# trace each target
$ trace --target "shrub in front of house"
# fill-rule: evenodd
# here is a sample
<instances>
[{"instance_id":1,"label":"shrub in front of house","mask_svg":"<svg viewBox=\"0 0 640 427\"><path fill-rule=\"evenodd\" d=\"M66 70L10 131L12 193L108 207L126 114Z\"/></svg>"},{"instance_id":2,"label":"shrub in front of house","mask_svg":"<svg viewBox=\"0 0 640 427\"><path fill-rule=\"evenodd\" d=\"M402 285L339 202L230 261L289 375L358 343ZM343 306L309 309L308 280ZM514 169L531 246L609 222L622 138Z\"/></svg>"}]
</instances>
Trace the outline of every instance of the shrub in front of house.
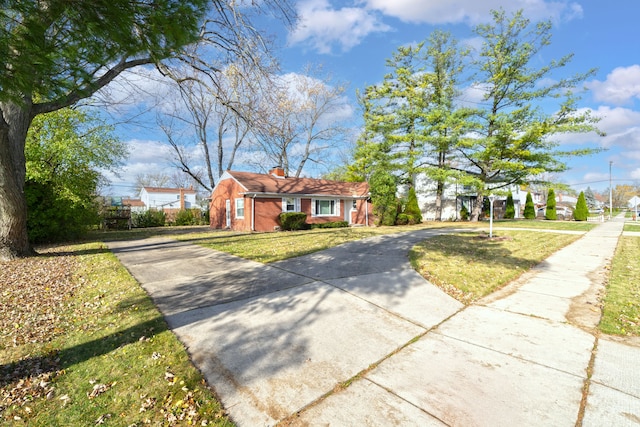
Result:
<instances>
[{"instance_id":1,"label":"shrub in front of house","mask_svg":"<svg viewBox=\"0 0 640 427\"><path fill-rule=\"evenodd\" d=\"M526 198L524 213L524 215L523 213L525 219L535 219L536 215L535 208L532 198L531 194L532 193L528 192Z\"/></svg>"},{"instance_id":2,"label":"shrub in front of house","mask_svg":"<svg viewBox=\"0 0 640 427\"><path fill-rule=\"evenodd\" d=\"M348 222L346 221L334 221L330 222L322 223L311 224L310 227L312 229L321 228L319 229L330 228L344 228L349 226Z\"/></svg>"},{"instance_id":3,"label":"shrub in front of house","mask_svg":"<svg viewBox=\"0 0 640 427\"><path fill-rule=\"evenodd\" d=\"M576 221L586 221L589 214L585 196L584 192L580 192L573 215Z\"/></svg>"},{"instance_id":4,"label":"shrub in front of house","mask_svg":"<svg viewBox=\"0 0 640 427\"><path fill-rule=\"evenodd\" d=\"M462 205L462 207L460 211L460 216L461 220L466 221L469 219L469 214L468 210L465 205Z\"/></svg>"},{"instance_id":5,"label":"shrub in front of house","mask_svg":"<svg viewBox=\"0 0 640 427\"><path fill-rule=\"evenodd\" d=\"M548 195L547 198L547 204L545 214L545 219L550 220L557 220L555 193L553 189L549 189Z\"/></svg>"},{"instance_id":6,"label":"shrub in front of house","mask_svg":"<svg viewBox=\"0 0 640 427\"><path fill-rule=\"evenodd\" d=\"M408 215L404 213L401 213L397 215L396 221L396 225L408 225L409 223L409 215Z\"/></svg>"},{"instance_id":7,"label":"shrub in front of house","mask_svg":"<svg viewBox=\"0 0 640 427\"><path fill-rule=\"evenodd\" d=\"M166 215L163 211L153 210L152 209L139 213L132 213L132 227L138 228L157 227L165 225Z\"/></svg>"},{"instance_id":8,"label":"shrub in front of house","mask_svg":"<svg viewBox=\"0 0 640 427\"><path fill-rule=\"evenodd\" d=\"M414 218L411 220L410 218L409 223L413 224L422 222L422 217L415 190L412 186L409 190L408 195L407 202L403 213L408 216Z\"/></svg>"},{"instance_id":9,"label":"shrub in front of house","mask_svg":"<svg viewBox=\"0 0 640 427\"><path fill-rule=\"evenodd\" d=\"M184 209L179 211L176 215L175 220L175 225L178 226L196 225L200 223L200 217L201 215L199 209Z\"/></svg>"},{"instance_id":10,"label":"shrub in front of house","mask_svg":"<svg viewBox=\"0 0 640 427\"><path fill-rule=\"evenodd\" d=\"M514 203L513 196L511 191L509 191L506 202L506 205L504 217L506 219L514 219L515 217L515 208Z\"/></svg>"},{"instance_id":11,"label":"shrub in front of house","mask_svg":"<svg viewBox=\"0 0 640 427\"><path fill-rule=\"evenodd\" d=\"M282 230L287 231L291 231L307 229L308 225L306 224L307 214L302 212L284 212L279 215L279 219L280 225Z\"/></svg>"}]
</instances>

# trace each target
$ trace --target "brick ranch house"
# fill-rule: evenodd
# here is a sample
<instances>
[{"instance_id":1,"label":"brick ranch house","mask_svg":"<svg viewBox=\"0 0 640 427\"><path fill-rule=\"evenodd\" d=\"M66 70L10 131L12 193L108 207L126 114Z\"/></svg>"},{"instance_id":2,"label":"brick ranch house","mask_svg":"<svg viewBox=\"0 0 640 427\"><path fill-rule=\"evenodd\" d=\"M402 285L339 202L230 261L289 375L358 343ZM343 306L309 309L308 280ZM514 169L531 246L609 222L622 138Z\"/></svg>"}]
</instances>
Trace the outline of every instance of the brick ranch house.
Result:
<instances>
[{"instance_id":1,"label":"brick ranch house","mask_svg":"<svg viewBox=\"0 0 640 427\"><path fill-rule=\"evenodd\" d=\"M283 212L303 212L307 214L307 224L337 221L345 221L352 225L373 225L373 222L368 183L355 183L306 178L298 178L286 177L282 168L274 168L267 174L231 171L226 171L220 178L212 193L210 208L210 227L220 229L224 228L240 231L273 231L279 228L279 214Z\"/></svg>"}]
</instances>

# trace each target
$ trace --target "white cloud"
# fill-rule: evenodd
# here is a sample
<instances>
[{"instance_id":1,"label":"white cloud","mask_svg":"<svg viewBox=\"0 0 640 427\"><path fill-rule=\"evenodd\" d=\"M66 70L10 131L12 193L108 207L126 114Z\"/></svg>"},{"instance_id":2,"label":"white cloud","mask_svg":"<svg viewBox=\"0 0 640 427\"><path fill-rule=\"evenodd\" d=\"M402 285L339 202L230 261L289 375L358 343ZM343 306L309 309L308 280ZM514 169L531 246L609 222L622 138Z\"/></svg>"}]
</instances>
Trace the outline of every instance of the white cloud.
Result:
<instances>
[{"instance_id":1,"label":"white cloud","mask_svg":"<svg viewBox=\"0 0 640 427\"><path fill-rule=\"evenodd\" d=\"M477 108L479 104L483 102L488 89L486 85L477 83L462 89L461 93L456 101L457 105L461 107L473 108Z\"/></svg>"},{"instance_id":2,"label":"white cloud","mask_svg":"<svg viewBox=\"0 0 640 427\"><path fill-rule=\"evenodd\" d=\"M429 1L419 0L363 0L367 7L380 11L389 16L397 18L405 22L416 23L442 24L449 23L467 23L473 25L489 21L491 17L490 11L502 8L509 13L523 8L526 16L532 20L545 19L551 19L555 21L567 21L582 16L582 8L579 4L556 1L532 0L433 0Z\"/></svg>"},{"instance_id":3,"label":"white cloud","mask_svg":"<svg viewBox=\"0 0 640 427\"><path fill-rule=\"evenodd\" d=\"M301 20L294 31L289 34L288 40L291 45L300 44L308 44L320 53L331 53L333 46L338 45L342 51L347 51L358 44L367 36L372 33L390 31L390 27L380 21L379 17L370 11L363 8L351 7L345 7L338 9L333 9L328 0L307 0L298 4L298 12Z\"/></svg>"},{"instance_id":4,"label":"white cloud","mask_svg":"<svg viewBox=\"0 0 640 427\"><path fill-rule=\"evenodd\" d=\"M608 74L605 81L601 81L595 80L587 85L593 92L595 100L620 105L628 104L632 102L634 98L640 99L640 65L634 65L627 67L618 67Z\"/></svg>"}]
</instances>

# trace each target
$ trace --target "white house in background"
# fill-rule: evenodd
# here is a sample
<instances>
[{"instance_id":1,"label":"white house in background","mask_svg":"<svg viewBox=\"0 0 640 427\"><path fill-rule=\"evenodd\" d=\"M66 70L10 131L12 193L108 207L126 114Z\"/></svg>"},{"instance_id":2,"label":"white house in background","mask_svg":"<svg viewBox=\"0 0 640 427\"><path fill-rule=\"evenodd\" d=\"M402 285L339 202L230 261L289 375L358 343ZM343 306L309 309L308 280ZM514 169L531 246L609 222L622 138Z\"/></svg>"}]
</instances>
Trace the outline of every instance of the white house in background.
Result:
<instances>
[{"instance_id":1,"label":"white house in background","mask_svg":"<svg viewBox=\"0 0 640 427\"><path fill-rule=\"evenodd\" d=\"M140 213L146 211L147 209L144 203L139 199L123 198L122 201L122 205L125 206L129 206L132 213Z\"/></svg>"},{"instance_id":2,"label":"white house in background","mask_svg":"<svg viewBox=\"0 0 640 427\"><path fill-rule=\"evenodd\" d=\"M463 205L471 212L476 201L476 194L473 188L461 185L455 182L449 182L445 186L442 202L442 213L441 220L446 221L460 219L460 211ZM416 179L416 192L419 204L425 221L435 220L436 215L436 195L437 183L422 175ZM527 192L526 187L515 185L499 189L501 193L507 193L511 190L513 198L516 218L523 218ZM497 195L494 204L494 213L497 218L503 218L506 207L506 195ZM536 209L544 205L546 198L546 193L531 191L532 199ZM577 198L557 193L556 199L559 203L575 205Z\"/></svg>"},{"instance_id":3,"label":"white house in background","mask_svg":"<svg viewBox=\"0 0 640 427\"><path fill-rule=\"evenodd\" d=\"M162 210L166 211L197 208L199 207L196 202L196 191L192 188L185 189L183 188L171 188L151 187L143 186L140 192L140 199L148 209Z\"/></svg>"}]
</instances>

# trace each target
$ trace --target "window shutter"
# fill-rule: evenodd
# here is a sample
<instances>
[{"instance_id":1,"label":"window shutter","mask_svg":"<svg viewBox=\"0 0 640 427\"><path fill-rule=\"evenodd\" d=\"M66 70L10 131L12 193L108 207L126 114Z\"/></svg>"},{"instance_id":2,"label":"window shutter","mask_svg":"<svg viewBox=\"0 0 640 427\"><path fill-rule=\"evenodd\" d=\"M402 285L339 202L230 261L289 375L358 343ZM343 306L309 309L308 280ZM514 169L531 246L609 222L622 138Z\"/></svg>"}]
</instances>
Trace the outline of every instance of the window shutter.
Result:
<instances>
[{"instance_id":1,"label":"window shutter","mask_svg":"<svg viewBox=\"0 0 640 427\"><path fill-rule=\"evenodd\" d=\"M287 204L286 198L282 198L282 212L286 212Z\"/></svg>"},{"instance_id":2,"label":"window shutter","mask_svg":"<svg viewBox=\"0 0 640 427\"><path fill-rule=\"evenodd\" d=\"M336 212L335 216L340 216L340 206L341 202L339 199L335 201L336 205L335 212Z\"/></svg>"}]
</instances>

